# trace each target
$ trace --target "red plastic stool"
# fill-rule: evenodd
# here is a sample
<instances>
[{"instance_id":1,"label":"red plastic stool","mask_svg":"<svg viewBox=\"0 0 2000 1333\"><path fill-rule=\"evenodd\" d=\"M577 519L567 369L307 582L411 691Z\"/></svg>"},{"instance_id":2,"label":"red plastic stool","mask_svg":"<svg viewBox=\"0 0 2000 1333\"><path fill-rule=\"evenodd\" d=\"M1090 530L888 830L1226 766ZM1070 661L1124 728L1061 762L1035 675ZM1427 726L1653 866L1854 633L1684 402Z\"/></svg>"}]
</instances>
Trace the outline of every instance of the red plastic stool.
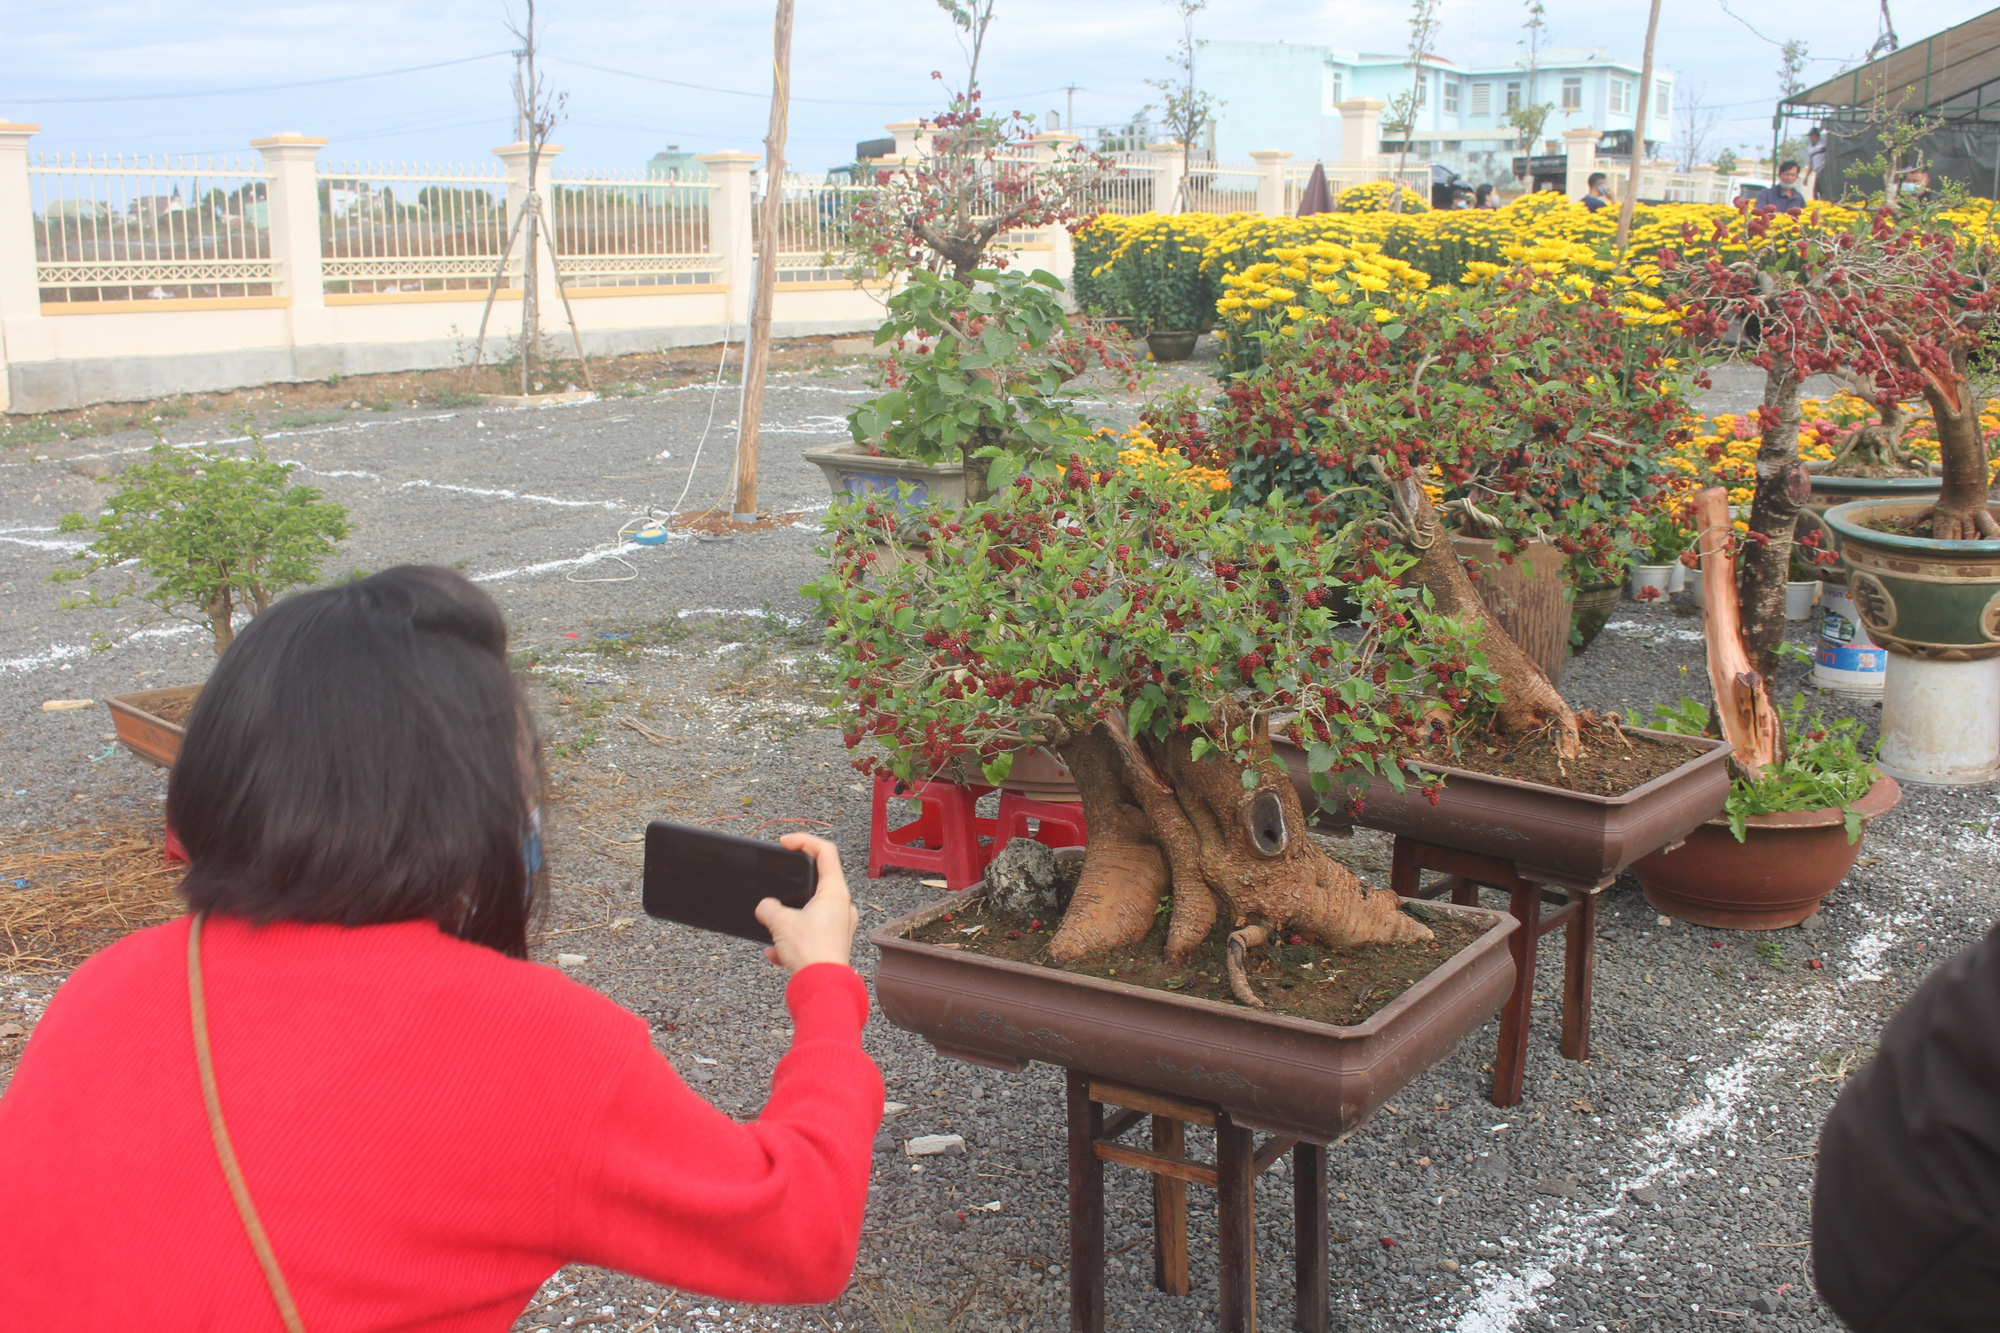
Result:
<instances>
[{"instance_id":1,"label":"red plastic stool","mask_svg":"<svg viewBox=\"0 0 2000 1333\"><path fill-rule=\"evenodd\" d=\"M1082 803L1037 801L1010 790L1003 790L1000 797L993 847L994 855L1010 840L1017 837L1032 838L1052 848L1085 846L1087 830ZM1036 820L1037 830L1030 832L1029 820Z\"/></svg>"},{"instance_id":2,"label":"red plastic stool","mask_svg":"<svg viewBox=\"0 0 2000 1333\"><path fill-rule=\"evenodd\" d=\"M975 803L992 788L963 786L943 780L906 784L890 775L880 774L874 785L868 871L871 878L880 877L887 867L938 873L951 891L967 889L981 880L988 853L980 839L994 837L995 821L978 817ZM917 818L891 829L888 822L888 804L891 799L915 799L922 805Z\"/></svg>"},{"instance_id":3,"label":"red plastic stool","mask_svg":"<svg viewBox=\"0 0 2000 1333\"><path fill-rule=\"evenodd\" d=\"M176 862L189 863L189 859L170 822L164 826L164 861L169 865Z\"/></svg>"}]
</instances>

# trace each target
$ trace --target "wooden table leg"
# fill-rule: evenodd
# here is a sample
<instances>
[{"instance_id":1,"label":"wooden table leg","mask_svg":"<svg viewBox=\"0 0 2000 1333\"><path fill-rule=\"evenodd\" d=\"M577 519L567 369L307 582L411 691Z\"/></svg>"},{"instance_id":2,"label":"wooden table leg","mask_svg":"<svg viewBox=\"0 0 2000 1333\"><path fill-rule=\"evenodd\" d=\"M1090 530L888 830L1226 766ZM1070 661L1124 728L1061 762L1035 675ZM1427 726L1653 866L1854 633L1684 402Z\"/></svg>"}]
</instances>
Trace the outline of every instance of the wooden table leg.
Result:
<instances>
[{"instance_id":1,"label":"wooden table leg","mask_svg":"<svg viewBox=\"0 0 2000 1333\"><path fill-rule=\"evenodd\" d=\"M1218 1326L1222 1333L1255 1333L1255 1260L1253 1144L1253 1131L1236 1126L1226 1112L1217 1112L1215 1127L1218 1206L1220 1316Z\"/></svg>"},{"instance_id":2,"label":"wooden table leg","mask_svg":"<svg viewBox=\"0 0 2000 1333\"><path fill-rule=\"evenodd\" d=\"M1514 987L1502 1011L1491 1098L1494 1105L1504 1107L1516 1105L1522 1097L1531 1013L1531 1002L1535 973L1541 897L1540 886L1517 880L1511 891L1511 911L1520 924L1510 937L1510 946L1516 969Z\"/></svg>"},{"instance_id":3,"label":"wooden table leg","mask_svg":"<svg viewBox=\"0 0 2000 1333\"><path fill-rule=\"evenodd\" d=\"M1407 838L1399 836L1393 841L1390 886L1400 897L1415 897L1420 889L1421 874L1418 845Z\"/></svg>"},{"instance_id":4,"label":"wooden table leg","mask_svg":"<svg viewBox=\"0 0 2000 1333\"><path fill-rule=\"evenodd\" d=\"M1296 1292L1294 1328L1300 1333L1328 1333L1330 1322L1327 1209L1328 1205L1327 1148L1301 1141L1291 1150L1294 1180Z\"/></svg>"},{"instance_id":5,"label":"wooden table leg","mask_svg":"<svg viewBox=\"0 0 2000 1333\"><path fill-rule=\"evenodd\" d=\"M1594 964L1594 942L1598 897L1596 893L1583 893L1577 913L1566 928L1564 988L1561 1045L1561 1053L1574 1061L1589 1058L1590 1014Z\"/></svg>"},{"instance_id":6,"label":"wooden table leg","mask_svg":"<svg viewBox=\"0 0 2000 1333\"><path fill-rule=\"evenodd\" d=\"M1072 1070L1067 1073L1067 1121L1068 1125L1071 1333L1103 1333L1105 1298L1104 1227L1105 1223L1103 1166L1094 1150L1102 1122L1102 1108L1089 1097L1089 1077Z\"/></svg>"},{"instance_id":7,"label":"wooden table leg","mask_svg":"<svg viewBox=\"0 0 2000 1333\"><path fill-rule=\"evenodd\" d=\"M1188 1258L1187 1181L1155 1172L1152 1176L1155 1233L1154 1280L1157 1288L1170 1295L1187 1296L1190 1290ZM1178 1157L1185 1157L1185 1126L1182 1121L1156 1113L1151 1117L1152 1147L1157 1152Z\"/></svg>"}]
</instances>

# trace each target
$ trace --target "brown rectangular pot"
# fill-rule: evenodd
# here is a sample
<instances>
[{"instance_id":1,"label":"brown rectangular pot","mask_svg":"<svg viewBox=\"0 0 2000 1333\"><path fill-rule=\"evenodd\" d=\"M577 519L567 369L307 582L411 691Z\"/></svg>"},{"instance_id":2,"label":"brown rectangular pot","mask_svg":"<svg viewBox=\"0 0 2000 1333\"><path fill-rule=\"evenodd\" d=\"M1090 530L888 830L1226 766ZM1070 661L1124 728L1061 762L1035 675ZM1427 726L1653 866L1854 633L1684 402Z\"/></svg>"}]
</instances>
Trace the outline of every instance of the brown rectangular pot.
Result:
<instances>
[{"instance_id":1,"label":"brown rectangular pot","mask_svg":"<svg viewBox=\"0 0 2000 1333\"><path fill-rule=\"evenodd\" d=\"M1702 737L1671 736L1705 751L1672 771L1619 796L1594 795L1440 765L1423 765L1447 778L1435 807L1413 783L1399 793L1380 776L1371 777L1356 824L1400 836L1514 862L1523 876L1540 883L1586 891L1605 886L1636 860L1682 839L1721 811L1729 790L1728 743ZM1275 744L1308 811L1316 806L1303 750L1285 743ZM1627 727L1634 734L1667 738L1667 733Z\"/></svg>"},{"instance_id":2,"label":"brown rectangular pot","mask_svg":"<svg viewBox=\"0 0 2000 1333\"><path fill-rule=\"evenodd\" d=\"M1342 1027L911 941L906 933L971 900L960 894L875 929L868 937L882 952L874 984L884 1013L893 1024L929 1039L942 1055L1015 1072L1037 1059L1119 1083L1220 1106L1241 1124L1287 1137L1327 1144L1355 1129L1403 1085L1446 1058L1462 1039L1500 1009L1512 985L1514 968L1506 937L1518 924L1506 913L1438 903L1437 910L1486 922L1485 933L1362 1024Z\"/></svg>"},{"instance_id":3,"label":"brown rectangular pot","mask_svg":"<svg viewBox=\"0 0 2000 1333\"><path fill-rule=\"evenodd\" d=\"M126 693L107 697L106 702L112 714L117 739L140 760L162 767L171 767L177 756L184 733L184 727L157 717L152 710L171 701L191 699L200 692L201 684Z\"/></svg>"}]
</instances>

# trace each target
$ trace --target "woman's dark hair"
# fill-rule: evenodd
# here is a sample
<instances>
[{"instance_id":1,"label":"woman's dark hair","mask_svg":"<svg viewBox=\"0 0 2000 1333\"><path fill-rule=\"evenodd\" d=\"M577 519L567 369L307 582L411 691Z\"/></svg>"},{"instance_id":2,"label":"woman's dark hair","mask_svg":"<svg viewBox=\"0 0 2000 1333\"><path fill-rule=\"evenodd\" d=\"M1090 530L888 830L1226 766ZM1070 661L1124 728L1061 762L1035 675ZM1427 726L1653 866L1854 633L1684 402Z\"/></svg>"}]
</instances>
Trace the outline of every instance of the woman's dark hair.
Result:
<instances>
[{"instance_id":1,"label":"woman's dark hair","mask_svg":"<svg viewBox=\"0 0 2000 1333\"><path fill-rule=\"evenodd\" d=\"M541 887L524 854L542 782L539 749L527 703L506 662L507 625L495 601L460 574L443 568L413 565L286 598L255 618L233 643L198 696L168 787L168 818L192 862L182 889L193 909L254 919L360 925L427 919L458 936L521 957Z\"/></svg>"},{"instance_id":2,"label":"woman's dark hair","mask_svg":"<svg viewBox=\"0 0 2000 1333\"><path fill-rule=\"evenodd\" d=\"M1489 183L1482 183L1475 188L1475 205L1483 207L1486 201L1492 195L1494 187Z\"/></svg>"}]
</instances>

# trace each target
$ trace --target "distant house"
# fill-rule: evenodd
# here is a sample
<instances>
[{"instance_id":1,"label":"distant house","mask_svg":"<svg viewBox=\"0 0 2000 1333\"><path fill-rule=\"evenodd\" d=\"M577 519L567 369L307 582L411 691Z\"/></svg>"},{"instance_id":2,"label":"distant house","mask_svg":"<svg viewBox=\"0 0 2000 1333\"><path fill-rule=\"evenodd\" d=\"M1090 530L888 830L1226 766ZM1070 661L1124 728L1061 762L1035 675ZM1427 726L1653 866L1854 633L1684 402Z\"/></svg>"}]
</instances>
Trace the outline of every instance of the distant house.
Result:
<instances>
[{"instance_id":1,"label":"distant house","mask_svg":"<svg viewBox=\"0 0 2000 1333\"><path fill-rule=\"evenodd\" d=\"M645 174L649 180L680 181L705 184L709 179L709 170L696 153L682 150L677 144L669 144L665 151L656 154L648 161ZM708 192L701 188L661 192L649 189L644 193L649 203L694 207L702 205Z\"/></svg>"},{"instance_id":2,"label":"distant house","mask_svg":"<svg viewBox=\"0 0 2000 1333\"><path fill-rule=\"evenodd\" d=\"M1343 160L1341 103L1367 99L1387 104L1416 85L1419 95L1416 126L1409 136L1411 163L1445 165L1478 182L1511 179L1513 157L1523 152L1516 130L1504 119L1510 109L1529 103L1553 106L1532 153L1561 152L1563 130L1588 127L1603 131L1634 130L1641 72L1637 65L1611 59L1604 50L1554 50L1541 54L1531 86L1524 59L1512 65L1467 69L1441 57L1425 60L1419 81L1407 57L1280 42L1204 41L1198 47L1199 86L1221 101L1214 132L1216 159L1243 162L1253 149L1284 149L1299 163ZM1669 140L1675 75L1656 69L1647 136L1649 145ZM1404 136L1385 125L1371 152L1398 154Z\"/></svg>"}]
</instances>

